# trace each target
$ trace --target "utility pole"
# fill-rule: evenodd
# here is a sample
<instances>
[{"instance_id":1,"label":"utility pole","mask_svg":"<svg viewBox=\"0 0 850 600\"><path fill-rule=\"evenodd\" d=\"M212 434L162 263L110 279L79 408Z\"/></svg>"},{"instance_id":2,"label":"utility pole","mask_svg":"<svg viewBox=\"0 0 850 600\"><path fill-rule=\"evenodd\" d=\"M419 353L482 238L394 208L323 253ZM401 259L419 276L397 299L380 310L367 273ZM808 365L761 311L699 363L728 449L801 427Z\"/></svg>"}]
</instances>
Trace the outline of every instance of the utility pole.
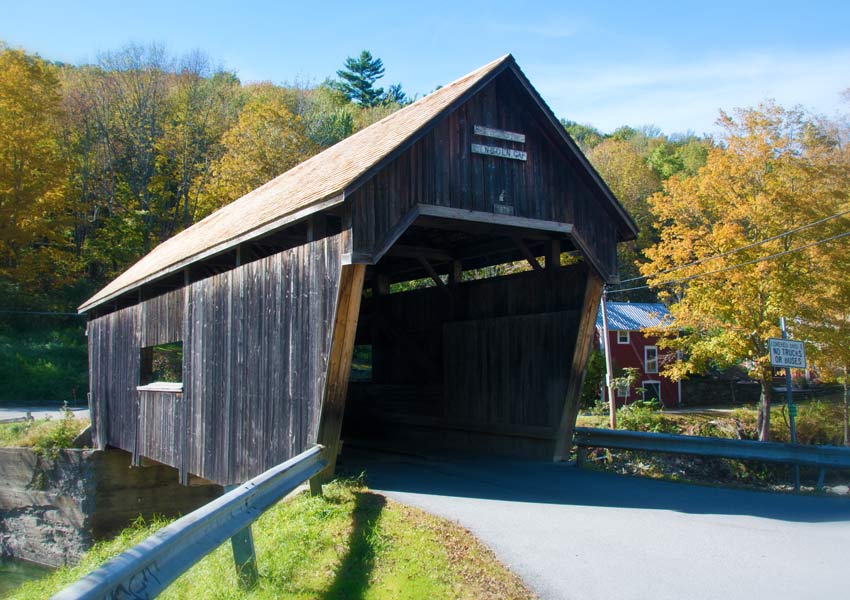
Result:
<instances>
[{"instance_id":1,"label":"utility pole","mask_svg":"<svg viewBox=\"0 0 850 600\"><path fill-rule=\"evenodd\" d=\"M601 302L601 306L603 327L603 339L606 368L606 386L608 393L610 416L610 429L616 429L616 403L614 389L609 333L606 303L607 301L607 286L603 291Z\"/></svg>"}]
</instances>

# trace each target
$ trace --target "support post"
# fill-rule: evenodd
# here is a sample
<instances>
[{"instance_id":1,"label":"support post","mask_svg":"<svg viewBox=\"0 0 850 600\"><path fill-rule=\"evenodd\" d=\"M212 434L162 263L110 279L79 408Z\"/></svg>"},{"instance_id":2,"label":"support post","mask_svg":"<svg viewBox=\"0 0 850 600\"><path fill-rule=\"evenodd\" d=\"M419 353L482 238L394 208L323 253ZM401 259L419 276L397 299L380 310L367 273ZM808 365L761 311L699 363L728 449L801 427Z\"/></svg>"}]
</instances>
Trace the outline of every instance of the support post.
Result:
<instances>
[{"instance_id":1,"label":"support post","mask_svg":"<svg viewBox=\"0 0 850 600\"><path fill-rule=\"evenodd\" d=\"M789 417L790 433L791 443L796 445L797 441L795 419L796 409L793 403L792 380L790 367L785 366L786 398ZM794 485L795 491L799 492L800 488L800 476L799 465L794 464ZM780 324L783 340L788 340L785 317L780 317Z\"/></svg>"},{"instance_id":2,"label":"support post","mask_svg":"<svg viewBox=\"0 0 850 600\"><path fill-rule=\"evenodd\" d=\"M460 283L462 279L462 262L459 260L452 260L451 265L451 269L449 273L449 285L454 286Z\"/></svg>"},{"instance_id":3,"label":"support post","mask_svg":"<svg viewBox=\"0 0 850 600\"><path fill-rule=\"evenodd\" d=\"M255 587L258 582L259 578L256 556L251 526L249 525L231 537L231 543L235 566L238 578L242 586L249 589ZM224 486L225 493L229 492L239 486L236 485Z\"/></svg>"},{"instance_id":4,"label":"support post","mask_svg":"<svg viewBox=\"0 0 850 600\"><path fill-rule=\"evenodd\" d=\"M333 326L332 339L325 389L321 411L317 442L326 448L325 452L328 466L310 480L311 493L321 493L321 485L330 480L333 476L340 446L340 437L357 326L359 315L366 264L350 264L342 267L337 305Z\"/></svg>"},{"instance_id":5,"label":"support post","mask_svg":"<svg viewBox=\"0 0 850 600\"><path fill-rule=\"evenodd\" d=\"M567 389L564 406L562 410L560 424L556 435L554 461L563 461L568 460L572 445L572 440L575 422L580 402L581 390L588 360L592 345L596 319L596 315L603 284L602 280L596 272L588 269L585 291Z\"/></svg>"},{"instance_id":6,"label":"support post","mask_svg":"<svg viewBox=\"0 0 850 600\"><path fill-rule=\"evenodd\" d=\"M560 266L561 244L560 238L547 241L547 251L545 263L545 267L547 271L552 271L557 270Z\"/></svg>"}]
</instances>

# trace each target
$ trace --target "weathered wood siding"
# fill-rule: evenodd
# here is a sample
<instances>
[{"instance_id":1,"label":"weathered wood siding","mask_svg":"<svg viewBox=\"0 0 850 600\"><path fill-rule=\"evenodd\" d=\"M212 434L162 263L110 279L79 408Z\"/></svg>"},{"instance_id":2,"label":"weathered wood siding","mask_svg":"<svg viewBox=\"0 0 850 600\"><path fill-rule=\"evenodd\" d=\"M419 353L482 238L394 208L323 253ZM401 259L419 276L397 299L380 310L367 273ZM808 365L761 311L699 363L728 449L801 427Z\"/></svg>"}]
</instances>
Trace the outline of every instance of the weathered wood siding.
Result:
<instances>
[{"instance_id":1,"label":"weathered wood siding","mask_svg":"<svg viewBox=\"0 0 850 600\"><path fill-rule=\"evenodd\" d=\"M418 203L494 213L494 204L500 203L511 206L515 216L574 224L576 233L590 249L610 280L616 273L616 222L589 177L566 150L548 122L511 72L505 72L440 122L420 140L351 194L354 252L370 255L382 249L389 231ZM470 152L473 143L526 151L526 161L484 155ZM474 134L475 124L525 134L525 143L490 138Z\"/></svg>"},{"instance_id":2,"label":"weathered wood siding","mask_svg":"<svg viewBox=\"0 0 850 600\"><path fill-rule=\"evenodd\" d=\"M333 235L235 268L230 271L191 283L188 287L151 299L91 321L89 327L91 393L97 440L179 468L184 464L189 473L223 484L238 483L296 454L316 440L340 276L342 235ZM184 352L183 378L184 394L178 402L173 394L137 392L141 347L182 340Z\"/></svg>"},{"instance_id":3,"label":"weathered wood siding","mask_svg":"<svg viewBox=\"0 0 850 600\"><path fill-rule=\"evenodd\" d=\"M587 266L581 264L568 268L461 283L447 292L437 287L364 299L357 344L372 344L373 367L371 383L352 383L346 413L346 432L354 437L377 436L391 433L404 437L414 430L435 432L445 442L445 432L480 434L486 436L468 443L473 447L551 456L565 401L587 277ZM529 441L524 449L519 442L506 446L492 443L495 438Z\"/></svg>"}]
</instances>

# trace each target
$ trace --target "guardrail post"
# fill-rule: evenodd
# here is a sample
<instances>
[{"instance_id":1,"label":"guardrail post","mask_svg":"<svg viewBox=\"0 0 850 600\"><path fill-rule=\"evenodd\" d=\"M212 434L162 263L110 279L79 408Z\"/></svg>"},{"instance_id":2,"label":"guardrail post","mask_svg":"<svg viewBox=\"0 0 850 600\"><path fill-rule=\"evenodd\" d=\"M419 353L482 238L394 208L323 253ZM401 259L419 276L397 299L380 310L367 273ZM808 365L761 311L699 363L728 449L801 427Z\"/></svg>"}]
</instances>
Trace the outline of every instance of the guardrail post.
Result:
<instances>
[{"instance_id":1,"label":"guardrail post","mask_svg":"<svg viewBox=\"0 0 850 600\"><path fill-rule=\"evenodd\" d=\"M816 490L819 492L823 490L826 472L828 470L825 468L821 468L819 472L819 476L817 481Z\"/></svg>"},{"instance_id":2,"label":"guardrail post","mask_svg":"<svg viewBox=\"0 0 850 600\"><path fill-rule=\"evenodd\" d=\"M231 543L235 566L239 580L241 585L249 589L254 587L258 583L259 577L251 525L248 525L231 538ZM234 485L224 487L226 493L239 486Z\"/></svg>"}]
</instances>

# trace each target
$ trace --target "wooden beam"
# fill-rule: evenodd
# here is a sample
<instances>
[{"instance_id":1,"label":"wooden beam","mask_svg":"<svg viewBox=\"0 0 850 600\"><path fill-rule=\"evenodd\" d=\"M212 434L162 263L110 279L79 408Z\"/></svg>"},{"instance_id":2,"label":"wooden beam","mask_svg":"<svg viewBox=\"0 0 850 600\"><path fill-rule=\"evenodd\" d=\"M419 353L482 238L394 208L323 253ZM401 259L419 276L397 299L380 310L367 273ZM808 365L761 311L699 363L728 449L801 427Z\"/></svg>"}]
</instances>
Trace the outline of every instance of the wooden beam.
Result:
<instances>
[{"instance_id":1,"label":"wooden beam","mask_svg":"<svg viewBox=\"0 0 850 600\"><path fill-rule=\"evenodd\" d=\"M564 406L561 415L561 420L555 440L554 461L561 461L568 460L572 444L572 439L580 401L581 392L587 364L593 341L597 313L603 286L603 280L592 269L588 269L584 297L571 367Z\"/></svg>"},{"instance_id":2,"label":"wooden beam","mask_svg":"<svg viewBox=\"0 0 850 600\"><path fill-rule=\"evenodd\" d=\"M434 217L456 221L463 221L531 230L568 234L573 232L573 224L508 215L502 215L488 212L454 208L432 205L418 204L419 214L425 217Z\"/></svg>"},{"instance_id":3,"label":"wooden beam","mask_svg":"<svg viewBox=\"0 0 850 600\"><path fill-rule=\"evenodd\" d=\"M453 259L452 255L441 249L424 246L411 246L398 244L391 247L385 254L386 256L406 258L419 258L420 256L430 260L441 262L447 262Z\"/></svg>"},{"instance_id":4,"label":"wooden beam","mask_svg":"<svg viewBox=\"0 0 850 600\"><path fill-rule=\"evenodd\" d=\"M307 241L314 241L322 238L326 236L327 228L327 220L324 213L318 213L310 216L307 221Z\"/></svg>"},{"instance_id":5,"label":"wooden beam","mask_svg":"<svg viewBox=\"0 0 850 600\"><path fill-rule=\"evenodd\" d=\"M447 289L445 284L426 258L420 255L416 256L416 257L419 262L438 287L442 289Z\"/></svg>"},{"instance_id":6,"label":"wooden beam","mask_svg":"<svg viewBox=\"0 0 850 600\"><path fill-rule=\"evenodd\" d=\"M388 295L390 292L390 278L385 274L380 272L376 274L374 286L374 293L377 297L377 295Z\"/></svg>"},{"instance_id":7,"label":"wooden beam","mask_svg":"<svg viewBox=\"0 0 850 600\"><path fill-rule=\"evenodd\" d=\"M523 240L517 236L511 236L514 243L520 251L526 260L535 271L542 271L543 268Z\"/></svg>"},{"instance_id":8,"label":"wooden beam","mask_svg":"<svg viewBox=\"0 0 850 600\"><path fill-rule=\"evenodd\" d=\"M462 279L462 262L459 260L453 260L451 264L451 269L449 273L449 285L452 286L456 285L460 283Z\"/></svg>"},{"instance_id":9,"label":"wooden beam","mask_svg":"<svg viewBox=\"0 0 850 600\"><path fill-rule=\"evenodd\" d=\"M340 436L349 379L366 266L361 264L343 265L340 276L340 285L332 335L332 340L317 439L317 443L325 446L328 465L324 470L312 478L310 483L312 493L321 492L321 485L333 477L338 453L340 448Z\"/></svg>"},{"instance_id":10,"label":"wooden beam","mask_svg":"<svg viewBox=\"0 0 850 600\"><path fill-rule=\"evenodd\" d=\"M546 262L545 266L547 270L554 270L560 268L561 242L558 238L557 240L551 240L547 243L546 248L547 252L546 257Z\"/></svg>"}]
</instances>

